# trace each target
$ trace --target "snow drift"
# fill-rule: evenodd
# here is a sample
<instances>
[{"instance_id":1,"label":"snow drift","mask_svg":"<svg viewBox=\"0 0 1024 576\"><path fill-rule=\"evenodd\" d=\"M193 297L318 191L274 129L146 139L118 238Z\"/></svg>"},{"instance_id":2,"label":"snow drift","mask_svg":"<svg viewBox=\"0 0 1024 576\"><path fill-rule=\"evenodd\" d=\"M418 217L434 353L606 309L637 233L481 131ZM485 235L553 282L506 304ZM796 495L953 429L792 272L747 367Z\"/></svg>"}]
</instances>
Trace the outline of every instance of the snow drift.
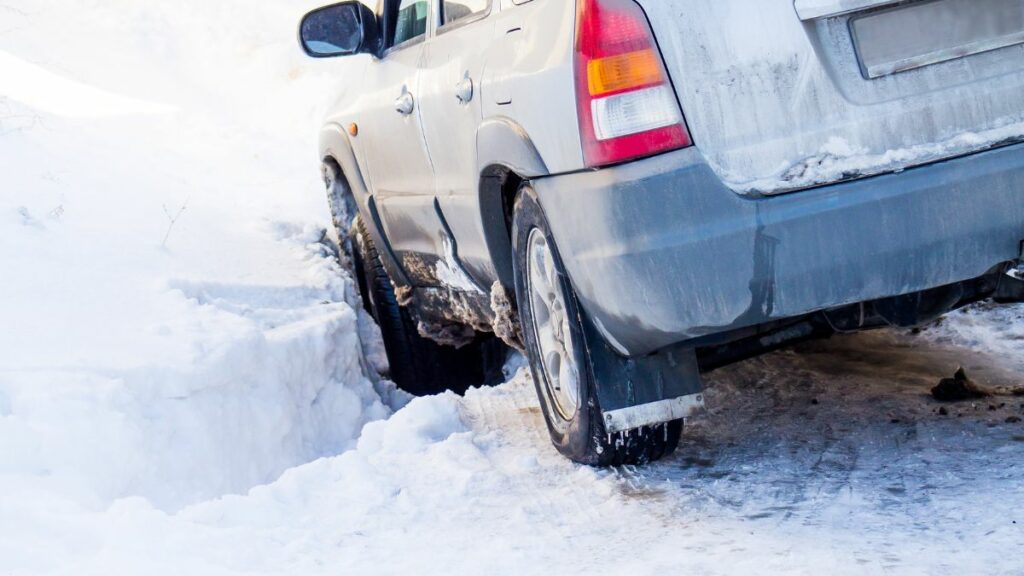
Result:
<instances>
[{"instance_id":1,"label":"snow drift","mask_svg":"<svg viewBox=\"0 0 1024 576\"><path fill-rule=\"evenodd\" d=\"M291 33L304 5L283 3L255 10L245 2L5 2L0 8L0 362L0 514L7 521L25 501L102 510L121 497L141 497L165 511L273 481L288 468L352 448L364 424L392 412L378 393L392 394L364 371L358 328L369 324L353 309L354 290L330 251L313 139L326 96L340 89L326 65L316 69L298 56Z\"/></svg>"}]
</instances>

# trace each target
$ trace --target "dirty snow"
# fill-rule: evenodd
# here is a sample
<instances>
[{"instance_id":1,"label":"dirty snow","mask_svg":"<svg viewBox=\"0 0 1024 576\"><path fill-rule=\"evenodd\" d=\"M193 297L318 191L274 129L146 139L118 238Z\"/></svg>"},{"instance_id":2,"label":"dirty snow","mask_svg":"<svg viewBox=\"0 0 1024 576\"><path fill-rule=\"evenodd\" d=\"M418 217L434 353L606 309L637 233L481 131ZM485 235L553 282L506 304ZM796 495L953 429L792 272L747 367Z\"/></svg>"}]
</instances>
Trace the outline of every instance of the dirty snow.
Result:
<instances>
[{"instance_id":1,"label":"dirty snow","mask_svg":"<svg viewBox=\"0 0 1024 576\"><path fill-rule=\"evenodd\" d=\"M870 176L900 170L1005 144L1024 140L1024 121L980 132L965 132L941 142L892 149L882 153L872 153L865 147L857 147L842 137L832 136L816 154L792 166L788 166L769 177L742 183L740 176L731 173L727 177L735 188L748 193L770 194L801 189L837 181Z\"/></svg>"},{"instance_id":2,"label":"dirty snow","mask_svg":"<svg viewBox=\"0 0 1024 576\"><path fill-rule=\"evenodd\" d=\"M331 91L347 89L333 63L304 61L294 47L294 23L307 2L250 3L237 0L133 3L126 0L0 0L0 475L0 573L7 574L617 574L1007 574L1024 572L1018 549L1024 533L1024 398L940 406L926 395L929 387L961 365L1000 380L1024 373L1024 308L979 305L918 334L878 332L807 345L718 371L709 378L705 413L690 422L678 454L645 468L598 470L572 465L552 450L522 358L509 362L509 382L498 388L412 400L373 377L380 345L323 233L328 221L313 151L317 123Z\"/></svg>"},{"instance_id":3,"label":"dirty snow","mask_svg":"<svg viewBox=\"0 0 1024 576\"><path fill-rule=\"evenodd\" d=\"M457 291L476 293L481 293L482 291L475 281L464 271L457 258L454 244L445 236L443 238L444 258L437 261L435 268L435 276L442 285Z\"/></svg>"}]
</instances>

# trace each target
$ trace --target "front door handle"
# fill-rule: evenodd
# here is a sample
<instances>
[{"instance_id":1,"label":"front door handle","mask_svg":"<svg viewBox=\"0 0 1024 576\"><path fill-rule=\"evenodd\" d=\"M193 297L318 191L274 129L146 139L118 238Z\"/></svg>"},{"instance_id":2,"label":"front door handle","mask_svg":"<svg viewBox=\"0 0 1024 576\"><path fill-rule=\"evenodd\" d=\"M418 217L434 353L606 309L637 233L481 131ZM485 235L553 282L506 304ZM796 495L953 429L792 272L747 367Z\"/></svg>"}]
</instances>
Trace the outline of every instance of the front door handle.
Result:
<instances>
[{"instance_id":1,"label":"front door handle","mask_svg":"<svg viewBox=\"0 0 1024 576\"><path fill-rule=\"evenodd\" d=\"M456 85L456 97L461 104L466 104L473 100L474 94L474 84L472 78L467 75L461 82Z\"/></svg>"},{"instance_id":2,"label":"front door handle","mask_svg":"<svg viewBox=\"0 0 1024 576\"><path fill-rule=\"evenodd\" d=\"M395 101L395 110L404 116L412 114L415 108L415 100L411 93L407 91L403 91L402 95Z\"/></svg>"}]
</instances>

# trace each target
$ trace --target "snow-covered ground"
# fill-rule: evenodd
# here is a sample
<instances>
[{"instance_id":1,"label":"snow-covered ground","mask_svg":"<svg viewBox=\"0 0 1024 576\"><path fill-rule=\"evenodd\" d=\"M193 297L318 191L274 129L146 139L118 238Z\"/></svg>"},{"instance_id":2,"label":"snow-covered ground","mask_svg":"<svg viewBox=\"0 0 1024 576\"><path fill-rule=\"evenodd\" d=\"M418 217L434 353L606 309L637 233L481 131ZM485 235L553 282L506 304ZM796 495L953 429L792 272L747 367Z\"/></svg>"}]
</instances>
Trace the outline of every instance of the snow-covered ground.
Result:
<instances>
[{"instance_id":1,"label":"snow-covered ground","mask_svg":"<svg viewBox=\"0 0 1024 576\"><path fill-rule=\"evenodd\" d=\"M316 0L286 0L258 5L241 0L140 2L128 0L0 0L0 574L761 574L1024 573L1024 423L1024 398L956 404L943 415L926 390L960 364L985 377L1011 384L1024 369L1024 309L976 307L918 335L878 332L817 343L723 369L709 377L708 411L689 424L678 454L653 466L602 471L571 465L551 449L527 374L513 360L509 382L499 388L413 400L376 381L363 358L380 356L373 329L355 309L351 283L331 254L314 142L318 120L332 92L349 88L330 61L304 61L294 45L295 22Z\"/></svg>"}]
</instances>

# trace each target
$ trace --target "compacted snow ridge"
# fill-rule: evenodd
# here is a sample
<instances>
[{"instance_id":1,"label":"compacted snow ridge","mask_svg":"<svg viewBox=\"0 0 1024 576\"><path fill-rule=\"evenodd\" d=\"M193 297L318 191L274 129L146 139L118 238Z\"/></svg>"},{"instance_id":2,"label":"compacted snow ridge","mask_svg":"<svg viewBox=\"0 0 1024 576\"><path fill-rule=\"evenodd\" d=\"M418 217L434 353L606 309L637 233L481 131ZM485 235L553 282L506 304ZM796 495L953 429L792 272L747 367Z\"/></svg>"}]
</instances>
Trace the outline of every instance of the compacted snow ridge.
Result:
<instances>
[{"instance_id":1,"label":"compacted snow ridge","mask_svg":"<svg viewBox=\"0 0 1024 576\"><path fill-rule=\"evenodd\" d=\"M505 385L413 400L377 374L387 371L380 340L334 250L315 153L318 122L332 95L353 85L333 61L306 61L295 46L294 29L301 12L321 2L66 0L0 0L0 575L434 574L1018 574L1024 572L1019 546L1024 540L1024 398L1005 397L941 405L928 396L929 387L961 366L980 381L1018 387L1024 368L1024 307L978 304L917 332L882 331L807 344L709 374L705 412L689 421L678 453L654 465L603 470L577 466L560 457L550 443L524 359L514 354L506 367Z\"/></svg>"}]
</instances>

